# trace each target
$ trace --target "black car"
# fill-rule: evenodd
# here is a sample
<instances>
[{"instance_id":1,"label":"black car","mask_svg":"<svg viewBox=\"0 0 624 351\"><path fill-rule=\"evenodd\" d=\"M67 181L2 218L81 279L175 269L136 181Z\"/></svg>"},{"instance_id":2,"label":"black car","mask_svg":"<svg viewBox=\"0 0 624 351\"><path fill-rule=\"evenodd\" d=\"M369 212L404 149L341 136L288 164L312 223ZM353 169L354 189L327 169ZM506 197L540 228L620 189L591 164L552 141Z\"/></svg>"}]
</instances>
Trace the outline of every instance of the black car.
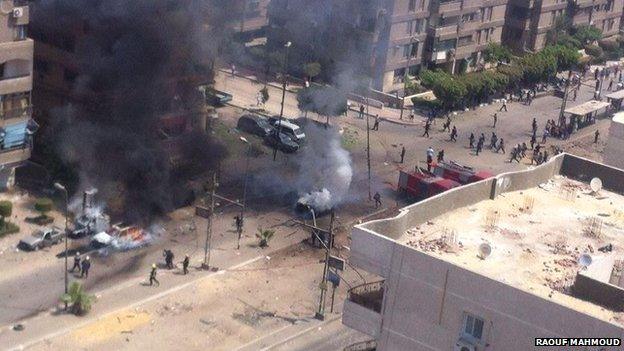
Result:
<instances>
[{"instance_id":1,"label":"black car","mask_svg":"<svg viewBox=\"0 0 624 351\"><path fill-rule=\"evenodd\" d=\"M274 130L267 119L261 116L251 114L247 114L240 117L237 124L237 128L242 131L262 137L272 134Z\"/></svg>"},{"instance_id":2,"label":"black car","mask_svg":"<svg viewBox=\"0 0 624 351\"><path fill-rule=\"evenodd\" d=\"M284 152L290 153L295 152L299 149L299 145L295 142L288 136L283 133L272 133L268 135L264 139L266 144L272 147L276 147L280 150Z\"/></svg>"}]
</instances>

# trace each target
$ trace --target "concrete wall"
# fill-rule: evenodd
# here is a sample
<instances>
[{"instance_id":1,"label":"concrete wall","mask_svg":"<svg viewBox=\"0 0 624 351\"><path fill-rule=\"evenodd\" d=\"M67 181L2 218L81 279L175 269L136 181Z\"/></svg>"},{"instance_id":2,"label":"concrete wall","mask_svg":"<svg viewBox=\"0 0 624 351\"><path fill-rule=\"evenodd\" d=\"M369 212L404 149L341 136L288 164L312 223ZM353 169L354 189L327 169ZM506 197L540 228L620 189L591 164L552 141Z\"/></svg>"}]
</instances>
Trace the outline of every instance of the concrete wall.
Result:
<instances>
[{"instance_id":1,"label":"concrete wall","mask_svg":"<svg viewBox=\"0 0 624 351\"><path fill-rule=\"evenodd\" d=\"M562 153L547 163L529 170L505 173L490 179L457 188L402 209L396 217L364 223L353 228L350 261L356 266L386 279L382 312L381 333L378 339L378 350L451 350L459 336L465 312L484 318L485 323L483 337L479 350L523 351L533 349L534 337L585 337L598 336L623 337L624 331L620 326L606 322L457 266L398 243L394 240L408 229L446 212L494 197L504 192L520 190L537 186L559 173L584 181L600 175L607 188L619 192L624 190L624 171L598 164L586 159ZM345 310L344 318L352 325L371 323L366 316Z\"/></svg>"},{"instance_id":2,"label":"concrete wall","mask_svg":"<svg viewBox=\"0 0 624 351\"><path fill-rule=\"evenodd\" d=\"M610 125L608 138L606 148L605 146L603 161L609 165L617 168L624 169L624 113L618 113L612 120Z\"/></svg>"},{"instance_id":3,"label":"concrete wall","mask_svg":"<svg viewBox=\"0 0 624 351\"><path fill-rule=\"evenodd\" d=\"M579 272L576 277L572 290L574 295L618 311L624 311L624 289L614 285L596 280L580 272Z\"/></svg>"},{"instance_id":4,"label":"concrete wall","mask_svg":"<svg viewBox=\"0 0 624 351\"><path fill-rule=\"evenodd\" d=\"M361 332L374 338L378 338L380 336L381 314L352 302L347 299L343 306L343 324L353 329Z\"/></svg>"}]
</instances>

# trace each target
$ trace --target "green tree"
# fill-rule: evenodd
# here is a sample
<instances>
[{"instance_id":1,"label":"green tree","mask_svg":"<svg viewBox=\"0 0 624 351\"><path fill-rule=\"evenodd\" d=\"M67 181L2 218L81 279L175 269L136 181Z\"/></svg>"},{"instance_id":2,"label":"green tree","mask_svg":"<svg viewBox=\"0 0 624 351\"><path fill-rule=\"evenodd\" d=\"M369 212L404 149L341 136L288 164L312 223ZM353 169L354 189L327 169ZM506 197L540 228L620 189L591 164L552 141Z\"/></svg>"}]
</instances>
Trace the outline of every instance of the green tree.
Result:
<instances>
[{"instance_id":1,"label":"green tree","mask_svg":"<svg viewBox=\"0 0 624 351\"><path fill-rule=\"evenodd\" d=\"M268 247L268 243L272 238L274 236L275 232L274 230L262 229L264 228L259 227L256 236L259 240L259 246L262 248Z\"/></svg>"},{"instance_id":2,"label":"green tree","mask_svg":"<svg viewBox=\"0 0 624 351\"><path fill-rule=\"evenodd\" d=\"M510 49L505 46L495 43L490 43L484 51L484 58L486 62L492 63L505 62L509 62L513 55Z\"/></svg>"},{"instance_id":3,"label":"green tree","mask_svg":"<svg viewBox=\"0 0 624 351\"><path fill-rule=\"evenodd\" d=\"M72 282L69 288L68 293L61 296L61 301L70 305L70 311L76 315L80 316L85 314L89 312L95 299L95 296L87 294L84 290L83 286L77 282Z\"/></svg>"},{"instance_id":4,"label":"green tree","mask_svg":"<svg viewBox=\"0 0 624 351\"><path fill-rule=\"evenodd\" d=\"M34 206L35 210L41 213L41 217L46 218L47 216L47 212L51 211L53 208L53 203L51 199L49 198L40 198L35 201L35 202Z\"/></svg>"},{"instance_id":5,"label":"green tree","mask_svg":"<svg viewBox=\"0 0 624 351\"><path fill-rule=\"evenodd\" d=\"M592 26L586 25L581 25L583 26L578 26L571 29L571 33L575 39L579 41L582 45L588 44L601 39L602 37L602 31L599 29Z\"/></svg>"},{"instance_id":6,"label":"green tree","mask_svg":"<svg viewBox=\"0 0 624 351\"><path fill-rule=\"evenodd\" d=\"M561 34L558 39L556 43L557 45L561 45L565 46L579 50L583 47L582 43L577 39L574 37L568 34Z\"/></svg>"},{"instance_id":7,"label":"green tree","mask_svg":"<svg viewBox=\"0 0 624 351\"><path fill-rule=\"evenodd\" d=\"M321 64L317 62L312 62L303 65L303 70L306 75L306 76L310 78L310 80L317 76L321 73Z\"/></svg>"},{"instance_id":8,"label":"green tree","mask_svg":"<svg viewBox=\"0 0 624 351\"><path fill-rule=\"evenodd\" d=\"M570 70L576 66L581 56L576 49L561 45L554 46L547 46L543 51L544 55L549 55L555 57L557 61L557 70L560 71Z\"/></svg>"},{"instance_id":9,"label":"green tree","mask_svg":"<svg viewBox=\"0 0 624 351\"><path fill-rule=\"evenodd\" d=\"M6 200L2 200L1 202L0 200L0 229L5 229L6 227L6 223L5 219L6 217L10 217L12 214L12 204L11 202Z\"/></svg>"},{"instance_id":10,"label":"green tree","mask_svg":"<svg viewBox=\"0 0 624 351\"><path fill-rule=\"evenodd\" d=\"M440 99L442 104L446 110L450 110L459 106L463 100L467 93L466 87L460 80L450 77L446 77L439 80L433 87L433 91L437 98Z\"/></svg>"}]
</instances>

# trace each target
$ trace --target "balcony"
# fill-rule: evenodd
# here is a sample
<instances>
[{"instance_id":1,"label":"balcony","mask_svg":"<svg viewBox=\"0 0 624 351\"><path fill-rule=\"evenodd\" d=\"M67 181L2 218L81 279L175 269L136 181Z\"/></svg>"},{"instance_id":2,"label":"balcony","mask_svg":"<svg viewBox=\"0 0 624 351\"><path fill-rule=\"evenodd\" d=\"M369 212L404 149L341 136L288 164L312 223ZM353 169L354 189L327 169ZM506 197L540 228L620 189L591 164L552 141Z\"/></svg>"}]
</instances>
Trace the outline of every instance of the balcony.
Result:
<instances>
[{"instance_id":1,"label":"balcony","mask_svg":"<svg viewBox=\"0 0 624 351\"><path fill-rule=\"evenodd\" d=\"M440 0L439 8L438 13L441 14L460 11L462 7L462 1L460 0Z\"/></svg>"},{"instance_id":2,"label":"balcony","mask_svg":"<svg viewBox=\"0 0 624 351\"><path fill-rule=\"evenodd\" d=\"M27 92L32 90L32 75L25 75L21 76L3 79L0 80L0 95L4 95L22 92Z\"/></svg>"},{"instance_id":3,"label":"balcony","mask_svg":"<svg viewBox=\"0 0 624 351\"><path fill-rule=\"evenodd\" d=\"M457 32L457 24L450 24L446 25L432 26L430 28L432 29L434 38L435 37L442 37L446 36L455 35Z\"/></svg>"},{"instance_id":4,"label":"balcony","mask_svg":"<svg viewBox=\"0 0 624 351\"><path fill-rule=\"evenodd\" d=\"M30 119L32 115L32 105L29 105L29 106L17 108L9 109L0 109L0 119L4 120L15 119L13 118L24 119Z\"/></svg>"}]
</instances>

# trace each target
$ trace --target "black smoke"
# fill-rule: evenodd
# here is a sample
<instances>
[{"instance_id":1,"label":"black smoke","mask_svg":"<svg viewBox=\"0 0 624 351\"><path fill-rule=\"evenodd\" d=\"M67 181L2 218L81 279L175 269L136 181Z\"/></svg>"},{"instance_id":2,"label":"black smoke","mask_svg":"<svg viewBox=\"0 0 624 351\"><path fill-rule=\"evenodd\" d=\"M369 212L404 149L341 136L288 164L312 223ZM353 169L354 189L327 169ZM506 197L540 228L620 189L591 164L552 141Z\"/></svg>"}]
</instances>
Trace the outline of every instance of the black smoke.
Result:
<instances>
[{"instance_id":1,"label":"black smoke","mask_svg":"<svg viewBox=\"0 0 624 351\"><path fill-rule=\"evenodd\" d=\"M205 2L200 0L40 0L32 4L32 20L35 39L65 50L72 62L66 66L65 78L70 80L72 90L67 104L50 112L44 139L65 165L77 173L80 181L74 188L96 186L112 212L132 221L145 222L171 209L177 196L183 189L183 180L189 165L196 172L214 167L225 152L221 146L209 138L209 133L197 132L206 109L196 86L213 80L213 67L223 33L220 20ZM213 27L207 25L212 19Z\"/></svg>"}]
</instances>

